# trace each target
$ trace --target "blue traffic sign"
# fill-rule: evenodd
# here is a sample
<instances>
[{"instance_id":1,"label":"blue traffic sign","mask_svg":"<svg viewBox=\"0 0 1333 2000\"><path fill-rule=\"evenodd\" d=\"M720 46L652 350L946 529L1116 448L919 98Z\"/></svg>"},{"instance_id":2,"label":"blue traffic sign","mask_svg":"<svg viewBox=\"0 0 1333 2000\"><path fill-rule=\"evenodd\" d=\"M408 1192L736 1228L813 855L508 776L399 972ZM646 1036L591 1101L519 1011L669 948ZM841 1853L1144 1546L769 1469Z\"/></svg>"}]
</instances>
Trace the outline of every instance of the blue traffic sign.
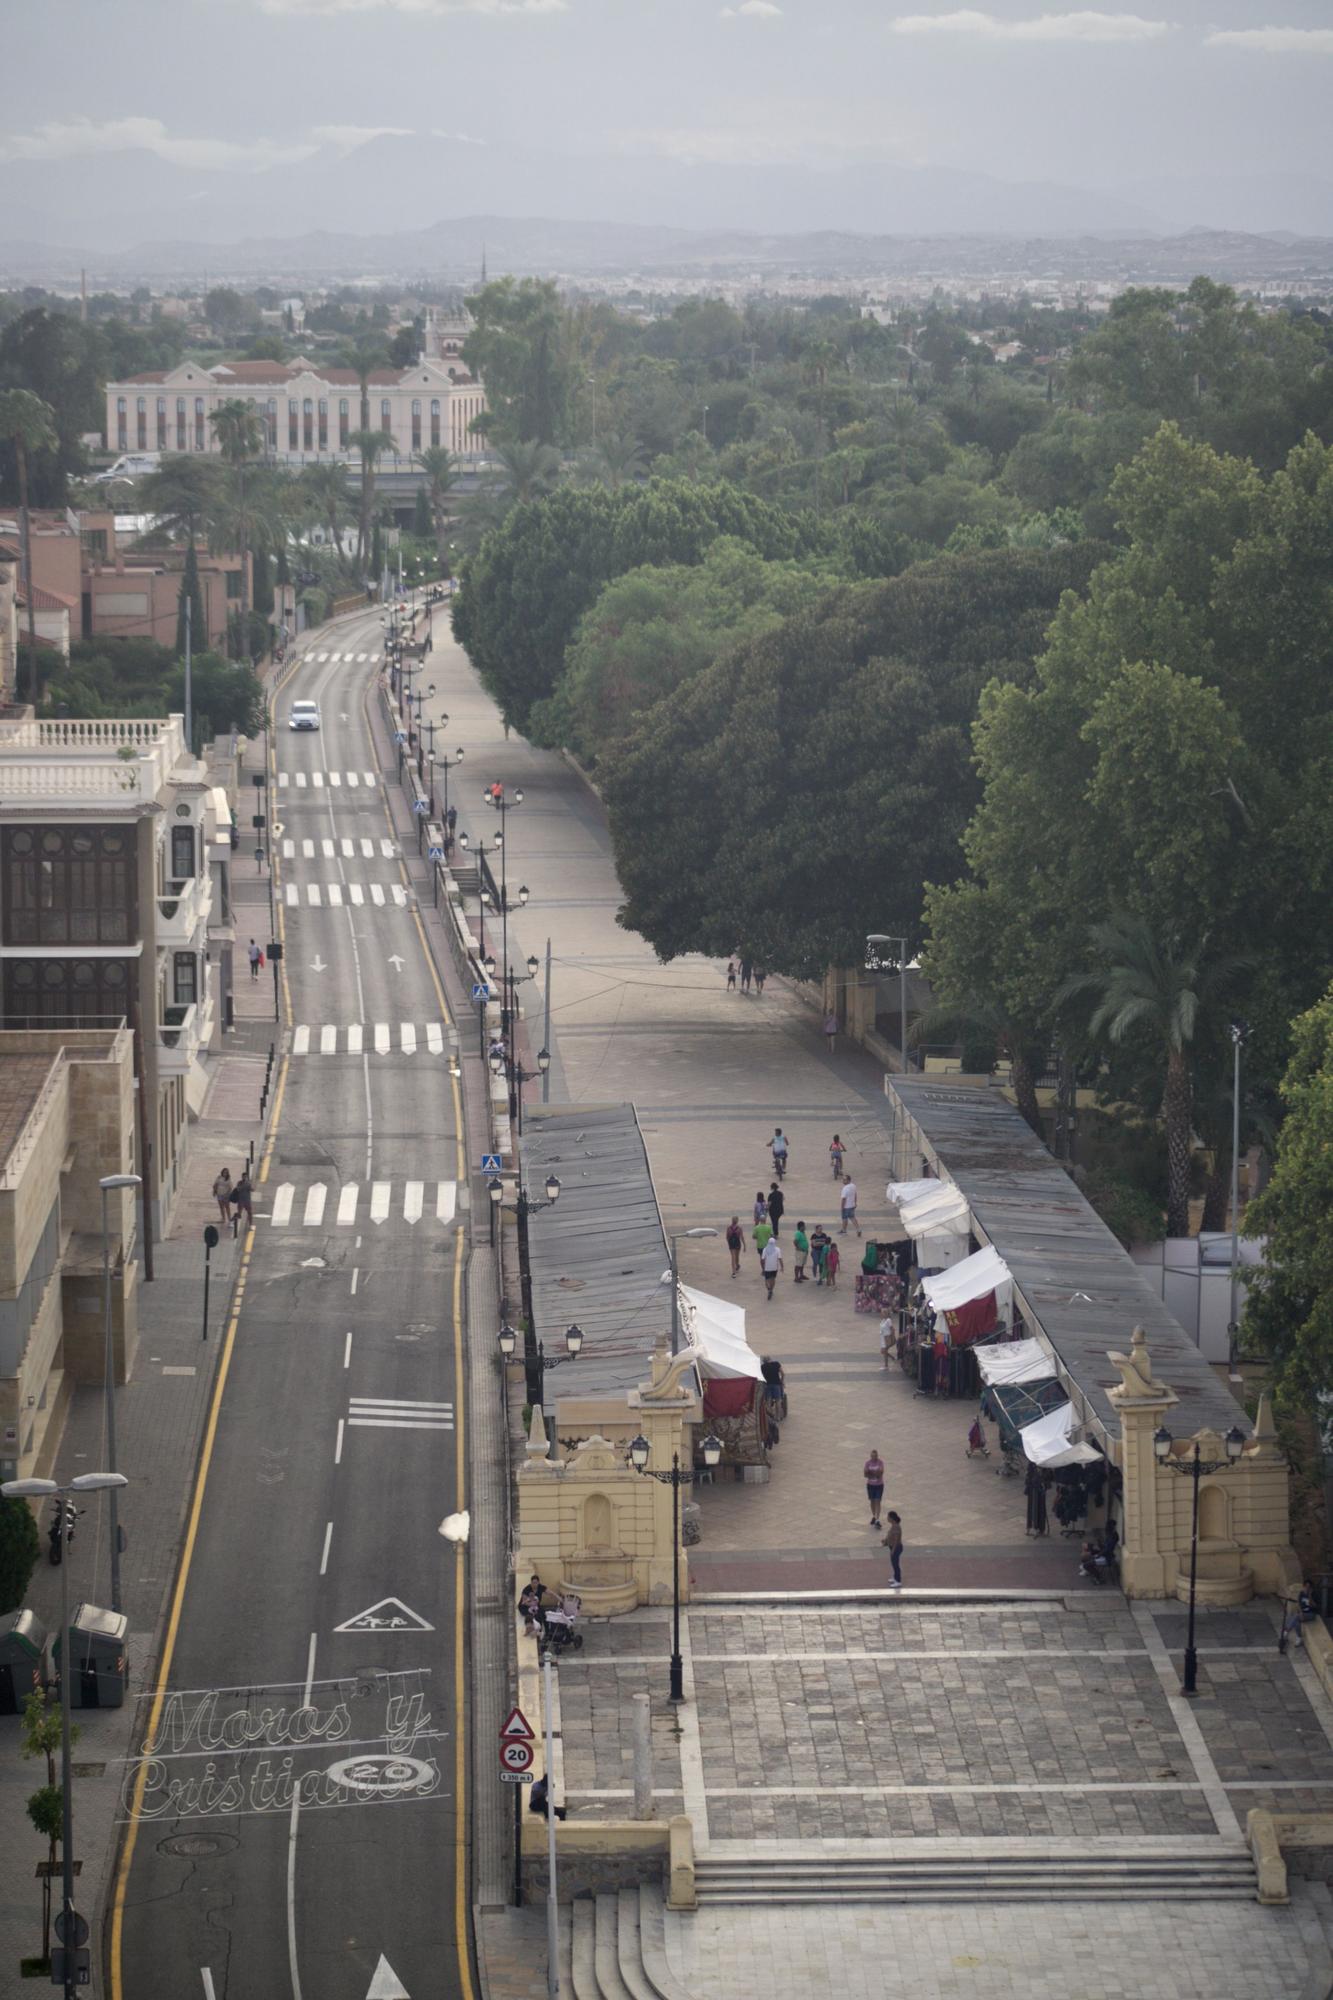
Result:
<instances>
[{"instance_id":1,"label":"blue traffic sign","mask_svg":"<svg viewBox=\"0 0 1333 2000\"><path fill-rule=\"evenodd\" d=\"M428 848L428 858L434 861L439 861L445 859L445 852L442 846L433 845Z\"/></svg>"},{"instance_id":2,"label":"blue traffic sign","mask_svg":"<svg viewBox=\"0 0 1333 2000\"><path fill-rule=\"evenodd\" d=\"M485 1000L489 997L489 986L482 983L473 983L471 991L471 996L475 1002Z\"/></svg>"},{"instance_id":3,"label":"blue traffic sign","mask_svg":"<svg viewBox=\"0 0 1333 2000\"><path fill-rule=\"evenodd\" d=\"M481 1160L480 1170L483 1174L494 1175L499 1174L501 1170L501 1159L499 1155L493 1154L483 1154Z\"/></svg>"},{"instance_id":4,"label":"blue traffic sign","mask_svg":"<svg viewBox=\"0 0 1333 2000\"><path fill-rule=\"evenodd\" d=\"M428 812L428 804L426 800L422 799L416 799L413 803L413 810L416 815L423 816Z\"/></svg>"},{"instance_id":5,"label":"blue traffic sign","mask_svg":"<svg viewBox=\"0 0 1333 2000\"><path fill-rule=\"evenodd\" d=\"M407 732L399 731L394 732L394 740L396 744L402 744L408 741Z\"/></svg>"}]
</instances>

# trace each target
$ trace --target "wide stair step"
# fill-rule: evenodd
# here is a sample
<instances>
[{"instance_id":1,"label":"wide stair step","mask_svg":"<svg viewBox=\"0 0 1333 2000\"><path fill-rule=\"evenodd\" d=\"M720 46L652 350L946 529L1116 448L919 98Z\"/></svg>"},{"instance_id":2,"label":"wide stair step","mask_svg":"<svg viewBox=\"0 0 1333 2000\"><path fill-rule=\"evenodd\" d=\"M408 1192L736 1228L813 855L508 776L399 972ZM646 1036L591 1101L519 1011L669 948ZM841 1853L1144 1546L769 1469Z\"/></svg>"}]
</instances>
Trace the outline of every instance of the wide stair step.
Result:
<instances>
[{"instance_id":1,"label":"wide stair step","mask_svg":"<svg viewBox=\"0 0 1333 2000\"><path fill-rule=\"evenodd\" d=\"M1145 1854L1131 1850L1080 1855L967 1853L951 1847L949 1854L918 1853L892 1857L767 1856L762 1854L697 1857L696 1888L701 1904L807 1904L828 1902L974 1904L990 1902L1184 1901L1255 1900L1258 1880L1249 1851L1221 1846Z\"/></svg>"},{"instance_id":2,"label":"wide stair step","mask_svg":"<svg viewBox=\"0 0 1333 2000\"><path fill-rule=\"evenodd\" d=\"M562 1986L578 2000L692 2000L670 1971L665 1952L665 1913L661 1890L642 1884L640 1888L580 1897L560 1909L560 1955Z\"/></svg>"}]
</instances>

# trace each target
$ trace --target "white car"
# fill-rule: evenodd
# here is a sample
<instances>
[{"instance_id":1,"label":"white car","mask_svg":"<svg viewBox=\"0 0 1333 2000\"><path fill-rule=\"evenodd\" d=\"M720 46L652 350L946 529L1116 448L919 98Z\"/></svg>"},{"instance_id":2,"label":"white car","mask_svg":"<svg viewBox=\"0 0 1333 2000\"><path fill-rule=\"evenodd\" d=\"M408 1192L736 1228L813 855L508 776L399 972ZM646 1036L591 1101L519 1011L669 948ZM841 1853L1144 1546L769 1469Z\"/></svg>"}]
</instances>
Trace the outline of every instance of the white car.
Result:
<instances>
[{"instance_id":1,"label":"white car","mask_svg":"<svg viewBox=\"0 0 1333 2000\"><path fill-rule=\"evenodd\" d=\"M123 454L106 470L93 476L90 483L107 483L123 479L134 479L159 470L160 454Z\"/></svg>"},{"instance_id":2,"label":"white car","mask_svg":"<svg viewBox=\"0 0 1333 2000\"><path fill-rule=\"evenodd\" d=\"M318 704L311 700L299 700L292 703L289 713L289 729L294 730L319 730L321 725Z\"/></svg>"}]
</instances>

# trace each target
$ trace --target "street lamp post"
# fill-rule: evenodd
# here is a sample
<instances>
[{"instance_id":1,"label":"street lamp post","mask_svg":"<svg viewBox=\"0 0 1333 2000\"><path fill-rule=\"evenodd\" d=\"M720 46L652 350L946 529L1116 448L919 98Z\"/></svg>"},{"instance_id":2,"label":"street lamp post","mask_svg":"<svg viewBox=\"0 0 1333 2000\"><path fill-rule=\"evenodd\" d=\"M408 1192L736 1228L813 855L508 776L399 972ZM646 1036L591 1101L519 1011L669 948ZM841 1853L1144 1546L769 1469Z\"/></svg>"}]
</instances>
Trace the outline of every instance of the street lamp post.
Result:
<instances>
[{"instance_id":1,"label":"street lamp post","mask_svg":"<svg viewBox=\"0 0 1333 2000\"><path fill-rule=\"evenodd\" d=\"M107 1468L111 1475L117 1471L115 1379L108 1198L113 1191L142 1187L141 1177L135 1174L116 1174L102 1177L99 1182L101 1193L104 1294L104 1392L106 1417ZM116 1489L112 1486L109 1500L111 1609L121 1612L120 1541Z\"/></svg>"},{"instance_id":2,"label":"street lamp post","mask_svg":"<svg viewBox=\"0 0 1333 2000\"><path fill-rule=\"evenodd\" d=\"M66 2000L74 2000L79 1959L74 1918L74 1893L70 1691L73 1668L73 1649L68 1600L68 1561L61 1561L61 1700L62 1722L61 1749L62 1837L63 1979L61 1983ZM106 1490L113 1494L128 1483L124 1476L113 1472L94 1472L77 1476L64 1485L49 1479L20 1479L0 1484L0 1494L9 1499L56 1498L63 1510L68 1496Z\"/></svg>"},{"instance_id":3,"label":"street lamp post","mask_svg":"<svg viewBox=\"0 0 1333 2000\"><path fill-rule=\"evenodd\" d=\"M697 1226L668 1236L670 1264L669 1277L671 1292L671 1351L674 1356L679 1350L680 1342L678 1259L676 1245L680 1240L716 1237L719 1233L716 1228L709 1226Z\"/></svg>"},{"instance_id":4,"label":"street lamp post","mask_svg":"<svg viewBox=\"0 0 1333 2000\"><path fill-rule=\"evenodd\" d=\"M671 1656L669 1698L673 1704L684 1701L683 1666L680 1638L680 1487L693 1482L693 1466L681 1469L679 1453L673 1452L671 1470L652 1470L648 1464L651 1448L648 1438L640 1432L629 1444L630 1463L639 1474L671 1485L673 1500L673 1648ZM701 1442L700 1453L705 1466L710 1469L715 1468L721 1458L722 1446L717 1436L711 1433Z\"/></svg>"},{"instance_id":5,"label":"street lamp post","mask_svg":"<svg viewBox=\"0 0 1333 2000\"><path fill-rule=\"evenodd\" d=\"M537 1053L537 1070L530 1072L522 1069L517 1060L498 1050L494 1051L491 1057L492 1072L498 1077L503 1074L507 1076L511 1117L516 1115L517 1133L522 1135L522 1087L527 1083L546 1076L550 1065L550 1051L544 1047Z\"/></svg>"},{"instance_id":6,"label":"street lamp post","mask_svg":"<svg viewBox=\"0 0 1333 2000\"><path fill-rule=\"evenodd\" d=\"M886 934L874 933L867 935L867 944L894 944L898 949L901 1066L904 1075L908 1067L907 1032L906 970L907 958L907 939Z\"/></svg>"},{"instance_id":7,"label":"street lamp post","mask_svg":"<svg viewBox=\"0 0 1333 2000\"><path fill-rule=\"evenodd\" d=\"M1155 1432L1153 1442L1157 1463L1169 1471L1190 1478L1192 1482L1191 1554L1190 1563L1187 1640L1181 1692L1188 1697L1197 1693L1197 1653L1195 1642L1197 1560L1200 1479L1202 1475L1215 1473L1237 1463L1243 1453L1245 1438L1238 1426L1232 1426L1224 1440L1226 1455L1222 1460L1206 1461L1201 1460L1199 1441L1195 1438L1188 1458L1173 1457L1174 1437L1163 1425Z\"/></svg>"},{"instance_id":8,"label":"street lamp post","mask_svg":"<svg viewBox=\"0 0 1333 2000\"><path fill-rule=\"evenodd\" d=\"M565 1334L566 1353L547 1357L541 1339L537 1341L538 1393L534 1407L544 1406L544 1377L547 1370L577 1359L581 1352L585 1336L577 1323L571 1323ZM498 1346L505 1362L513 1358L518 1337L515 1329L506 1321L498 1331Z\"/></svg>"},{"instance_id":9,"label":"street lamp post","mask_svg":"<svg viewBox=\"0 0 1333 2000\"><path fill-rule=\"evenodd\" d=\"M1230 1033L1233 1044L1233 1083L1232 1160L1230 1196L1231 1222L1230 1301L1228 1333L1229 1361L1229 1377L1238 1380L1237 1359L1239 1339L1238 1287L1239 1283L1239 1165L1241 1097L1241 1051L1249 1033L1248 1023L1238 1018L1230 1024Z\"/></svg>"},{"instance_id":10,"label":"street lamp post","mask_svg":"<svg viewBox=\"0 0 1333 2000\"><path fill-rule=\"evenodd\" d=\"M553 1172L545 1179L545 1200L532 1198L521 1184L517 1188L514 1209L517 1218L521 1292L524 1321L524 1357L527 1401L536 1408L541 1400L540 1367L533 1306L528 1233L528 1219L531 1213L553 1206L560 1197L561 1182ZM488 1193L492 1208L492 1219L503 1203L504 1185L497 1177L488 1182Z\"/></svg>"},{"instance_id":11,"label":"street lamp post","mask_svg":"<svg viewBox=\"0 0 1333 2000\"><path fill-rule=\"evenodd\" d=\"M452 759L446 752L439 761L443 774L443 812L447 830L449 808L448 789L449 772L463 762L464 750L460 745ZM466 837L459 837L463 839L466 846Z\"/></svg>"}]
</instances>

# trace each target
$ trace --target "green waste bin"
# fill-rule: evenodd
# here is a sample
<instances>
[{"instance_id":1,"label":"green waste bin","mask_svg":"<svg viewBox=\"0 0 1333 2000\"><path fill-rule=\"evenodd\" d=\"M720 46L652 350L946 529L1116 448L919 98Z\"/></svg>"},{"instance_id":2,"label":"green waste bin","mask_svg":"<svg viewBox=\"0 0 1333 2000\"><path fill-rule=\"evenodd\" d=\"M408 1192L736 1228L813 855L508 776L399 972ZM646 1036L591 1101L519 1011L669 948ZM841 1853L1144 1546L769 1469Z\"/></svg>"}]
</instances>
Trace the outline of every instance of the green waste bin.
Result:
<instances>
[{"instance_id":1,"label":"green waste bin","mask_svg":"<svg viewBox=\"0 0 1333 2000\"><path fill-rule=\"evenodd\" d=\"M127 1618L124 1614L85 1604L77 1606L71 1621L73 1668L70 1685L70 1707L117 1707L123 1704L128 1683ZM57 1634L52 1648L58 1672L61 1668L62 1636Z\"/></svg>"},{"instance_id":2,"label":"green waste bin","mask_svg":"<svg viewBox=\"0 0 1333 2000\"><path fill-rule=\"evenodd\" d=\"M27 1608L0 1616L0 1714L21 1714L28 1695L42 1690L47 1632L34 1613Z\"/></svg>"}]
</instances>

